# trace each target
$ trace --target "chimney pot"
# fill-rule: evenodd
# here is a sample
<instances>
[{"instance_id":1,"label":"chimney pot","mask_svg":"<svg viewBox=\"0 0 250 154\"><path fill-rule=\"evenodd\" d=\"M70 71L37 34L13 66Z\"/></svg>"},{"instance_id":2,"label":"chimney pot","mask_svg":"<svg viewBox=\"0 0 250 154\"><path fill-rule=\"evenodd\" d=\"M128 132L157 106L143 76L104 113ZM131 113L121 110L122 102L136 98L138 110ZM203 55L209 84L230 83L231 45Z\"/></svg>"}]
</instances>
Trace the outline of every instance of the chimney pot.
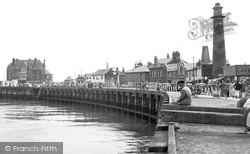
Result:
<instances>
[{"instance_id":1,"label":"chimney pot","mask_svg":"<svg viewBox=\"0 0 250 154\"><path fill-rule=\"evenodd\" d=\"M37 63L37 58L35 58L34 60L34 64L36 67Z\"/></svg>"},{"instance_id":2,"label":"chimney pot","mask_svg":"<svg viewBox=\"0 0 250 154\"><path fill-rule=\"evenodd\" d=\"M154 64L156 64L158 60L157 56L155 56L154 59Z\"/></svg>"},{"instance_id":3,"label":"chimney pot","mask_svg":"<svg viewBox=\"0 0 250 154\"><path fill-rule=\"evenodd\" d=\"M15 64L15 58L13 58L12 61L12 66L16 65Z\"/></svg>"}]
</instances>

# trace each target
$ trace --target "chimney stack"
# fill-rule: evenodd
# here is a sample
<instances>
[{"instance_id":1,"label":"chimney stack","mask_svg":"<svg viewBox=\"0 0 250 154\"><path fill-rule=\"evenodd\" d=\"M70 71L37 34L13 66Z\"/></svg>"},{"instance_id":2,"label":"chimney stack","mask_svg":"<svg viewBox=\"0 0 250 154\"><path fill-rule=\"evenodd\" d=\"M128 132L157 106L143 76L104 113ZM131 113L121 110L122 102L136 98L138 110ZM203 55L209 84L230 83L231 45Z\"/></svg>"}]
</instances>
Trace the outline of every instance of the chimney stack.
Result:
<instances>
[{"instance_id":1,"label":"chimney stack","mask_svg":"<svg viewBox=\"0 0 250 154\"><path fill-rule=\"evenodd\" d=\"M45 68L45 60L44 58L43 68Z\"/></svg>"},{"instance_id":2,"label":"chimney stack","mask_svg":"<svg viewBox=\"0 0 250 154\"><path fill-rule=\"evenodd\" d=\"M174 51L172 54L172 57L174 61L179 62L180 58L180 53L178 51Z\"/></svg>"},{"instance_id":3,"label":"chimney stack","mask_svg":"<svg viewBox=\"0 0 250 154\"><path fill-rule=\"evenodd\" d=\"M158 60L157 56L155 56L154 59L154 64L156 64Z\"/></svg>"},{"instance_id":4,"label":"chimney stack","mask_svg":"<svg viewBox=\"0 0 250 154\"><path fill-rule=\"evenodd\" d=\"M12 61L12 66L16 65L15 64L15 58L13 58Z\"/></svg>"},{"instance_id":5,"label":"chimney stack","mask_svg":"<svg viewBox=\"0 0 250 154\"><path fill-rule=\"evenodd\" d=\"M209 53L208 46L203 46L202 48L202 52L201 63L205 63L206 64L210 63L210 58Z\"/></svg>"},{"instance_id":6,"label":"chimney stack","mask_svg":"<svg viewBox=\"0 0 250 154\"><path fill-rule=\"evenodd\" d=\"M148 62L148 67L151 65L153 64L150 62Z\"/></svg>"},{"instance_id":7,"label":"chimney stack","mask_svg":"<svg viewBox=\"0 0 250 154\"><path fill-rule=\"evenodd\" d=\"M109 69L109 65L110 64L106 63L106 69Z\"/></svg>"},{"instance_id":8,"label":"chimney stack","mask_svg":"<svg viewBox=\"0 0 250 154\"><path fill-rule=\"evenodd\" d=\"M35 58L34 60L34 64L36 67L37 63L37 58Z\"/></svg>"},{"instance_id":9,"label":"chimney stack","mask_svg":"<svg viewBox=\"0 0 250 154\"><path fill-rule=\"evenodd\" d=\"M139 60L138 67L143 65L144 64L140 61Z\"/></svg>"}]
</instances>

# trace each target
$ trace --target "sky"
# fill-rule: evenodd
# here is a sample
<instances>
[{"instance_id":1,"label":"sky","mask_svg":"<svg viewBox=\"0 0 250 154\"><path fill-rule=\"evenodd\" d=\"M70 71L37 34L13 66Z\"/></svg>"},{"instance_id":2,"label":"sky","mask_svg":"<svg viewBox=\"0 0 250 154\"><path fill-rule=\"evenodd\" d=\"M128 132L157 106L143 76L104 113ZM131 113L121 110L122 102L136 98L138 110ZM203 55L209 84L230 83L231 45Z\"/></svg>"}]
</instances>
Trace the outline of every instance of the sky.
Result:
<instances>
[{"instance_id":1,"label":"sky","mask_svg":"<svg viewBox=\"0 0 250 154\"><path fill-rule=\"evenodd\" d=\"M207 19L213 16L213 8L218 1L223 8L223 13L231 12L230 21L238 24L234 28L234 33L225 35L226 57L231 65L242 64L250 64L249 39L250 33L248 16L250 13L247 0L236 1L216 0L176 0L172 1L166 0L76 0L69 1L63 0L0 0L0 51L1 55L0 66L0 80L6 80L6 70L8 65L12 62L12 58L24 60L37 58L43 62L45 58L46 64L46 68L54 75L54 81L62 81L69 76L74 77L97 71L99 69L105 69L107 63L112 67L124 68L126 71L132 69L136 62L141 61L144 65L149 62L153 62L156 55L158 59L166 58L168 53L171 57L173 51L179 51L182 59L190 63L195 62L201 59L202 46L208 46L211 60L213 53L212 41L206 41L204 37L193 40L188 37L188 32L192 29L189 25L189 21L193 18L201 17Z\"/></svg>"}]
</instances>

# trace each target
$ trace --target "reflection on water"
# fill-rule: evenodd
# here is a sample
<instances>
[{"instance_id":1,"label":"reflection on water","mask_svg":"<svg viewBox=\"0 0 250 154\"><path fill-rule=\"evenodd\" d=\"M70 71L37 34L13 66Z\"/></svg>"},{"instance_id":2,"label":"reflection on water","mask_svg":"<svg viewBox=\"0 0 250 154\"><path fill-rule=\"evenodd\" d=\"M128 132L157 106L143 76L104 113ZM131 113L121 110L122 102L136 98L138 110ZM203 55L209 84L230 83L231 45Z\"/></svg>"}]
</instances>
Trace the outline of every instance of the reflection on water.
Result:
<instances>
[{"instance_id":1,"label":"reflection on water","mask_svg":"<svg viewBox=\"0 0 250 154\"><path fill-rule=\"evenodd\" d=\"M148 122L140 118L140 119L135 118L117 111L103 108L96 108L82 105L70 104L63 105L59 103L54 103L30 101L20 101L0 100L0 121L1 125L0 130L0 142L63 142L64 148L64 154L78 154L82 153L87 154L111 154L134 153L143 153L147 150L145 145L150 141L150 139L153 134L155 125Z\"/></svg>"}]
</instances>

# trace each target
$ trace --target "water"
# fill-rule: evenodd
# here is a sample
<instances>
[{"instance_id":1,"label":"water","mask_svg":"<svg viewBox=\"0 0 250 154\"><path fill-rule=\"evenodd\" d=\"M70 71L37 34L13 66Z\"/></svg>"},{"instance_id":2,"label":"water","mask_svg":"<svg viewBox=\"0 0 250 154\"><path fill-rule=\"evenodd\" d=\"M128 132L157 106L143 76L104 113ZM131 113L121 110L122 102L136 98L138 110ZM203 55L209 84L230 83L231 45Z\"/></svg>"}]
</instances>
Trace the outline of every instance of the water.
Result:
<instances>
[{"instance_id":1,"label":"water","mask_svg":"<svg viewBox=\"0 0 250 154\"><path fill-rule=\"evenodd\" d=\"M135 118L134 117L111 110L103 108L96 108L87 106L72 104L66 104L31 101L0 100L0 142L63 142L64 154L112 154L135 153L144 153L147 149L146 145L149 143L154 131L155 125L144 120Z\"/></svg>"}]
</instances>

